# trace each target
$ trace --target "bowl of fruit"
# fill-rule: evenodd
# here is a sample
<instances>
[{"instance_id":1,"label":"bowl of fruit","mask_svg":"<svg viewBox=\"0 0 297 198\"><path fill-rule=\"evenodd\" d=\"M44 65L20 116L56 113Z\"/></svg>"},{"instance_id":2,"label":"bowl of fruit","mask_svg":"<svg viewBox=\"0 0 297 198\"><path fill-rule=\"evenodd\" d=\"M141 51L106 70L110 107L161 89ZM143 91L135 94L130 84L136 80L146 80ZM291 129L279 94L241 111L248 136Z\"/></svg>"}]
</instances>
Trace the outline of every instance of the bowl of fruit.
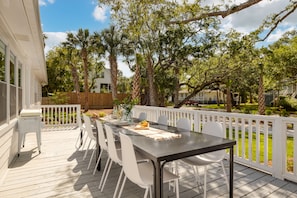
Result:
<instances>
[{"instance_id":1,"label":"bowl of fruit","mask_svg":"<svg viewBox=\"0 0 297 198\"><path fill-rule=\"evenodd\" d=\"M149 122L145 120L144 120L140 122L136 125L135 129L140 130L145 130L149 129Z\"/></svg>"}]
</instances>

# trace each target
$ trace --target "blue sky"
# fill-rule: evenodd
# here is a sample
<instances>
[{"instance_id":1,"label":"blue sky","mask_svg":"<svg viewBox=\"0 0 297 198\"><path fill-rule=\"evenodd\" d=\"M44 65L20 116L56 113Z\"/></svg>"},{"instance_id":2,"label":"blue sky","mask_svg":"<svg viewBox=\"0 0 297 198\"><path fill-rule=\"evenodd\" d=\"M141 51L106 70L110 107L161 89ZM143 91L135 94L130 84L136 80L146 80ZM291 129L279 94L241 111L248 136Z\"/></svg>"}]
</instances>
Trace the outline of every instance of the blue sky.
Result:
<instances>
[{"instance_id":1,"label":"blue sky","mask_svg":"<svg viewBox=\"0 0 297 198\"><path fill-rule=\"evenodd\" d=\"M88 29L92 32L101 30L109 27L109 14L108 9L97 6L97 1L93 0L63 0L47 1L43 0L40 4L40 12L42 23L42 27L44 32L60 32L75 31L79 29L79 28Z\"/></svg>"},{"instance_id":2,"label":"blue sky","mask_svg":"<svg viewBox=\"0 0 297 198\"><path fill-rule=\"evenodd\" d=\"M58 45L65 40L67 32L76 32L79 28L88 29L92 32L101 30L109 27L110 21L109 8L102 6L98 6L98 0L39 0L41 21L43 32L47 35L45 53L46 53L54 47ZM232 28L243 33L248 33L256 29L261 24L263 19L270 14L275 13L285 8L289 0L263 0L261 3L222 19L222 28L226 31ZM266 45L279 39L283 33L289 30L297 29L297 11L280 24L278 29L275 30L263 45ZM129 77L133 75L125 63L120 58L118 61L119 68L125 76ZM204 0L208 4L216 3L220 0ZM232 0L237 4L247 0ZM109 66L107 63L106 65L107 69Z\"/></svg>"}]
</instances>

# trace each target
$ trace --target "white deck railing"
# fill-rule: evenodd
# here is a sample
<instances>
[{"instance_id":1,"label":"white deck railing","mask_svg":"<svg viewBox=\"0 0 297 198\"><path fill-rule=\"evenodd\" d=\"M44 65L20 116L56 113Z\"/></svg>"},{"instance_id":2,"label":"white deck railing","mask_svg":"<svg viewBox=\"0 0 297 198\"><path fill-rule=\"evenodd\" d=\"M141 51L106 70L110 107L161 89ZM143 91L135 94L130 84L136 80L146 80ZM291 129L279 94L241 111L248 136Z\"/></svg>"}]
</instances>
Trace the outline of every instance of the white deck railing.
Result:
<instances>
[{"instance_id":1,"label":"white deck railing","mask_svg":"<svg viewBox=\"0 0 297 198\"><path fill-rule=\"evenodd\" d=\"M62 129L68 128L70 129L81 126L81 106L79 105L41 105L42 111L42 121L44 125L44 129L51 130L56 130L60 128L64 128Z\"/></svg>"},{"instance_id":2,"label":"white deck railing","mask_svg":"<svg viewBox=\"0 0 297 198\"><path fill-rule=\"evenodd\" d=\"M135 106L133 109L133 117L138 117L140 112L146 112L148 121L156 122L159 115L166 115L168 118L169 125L176 126L176 122L178 118L185 117L189 119L193 127L193 131L201 132L201 127L204 122L211 121L217 121L222 123L226 133L226 137L237 141L234 151L234 157L235 161L256 169L269 173L273 176L280 179L286 179L297 182L297 162L297 148L297 119L277 116L266 116L258 115L209 111L182 109L167 108L146 106Z\"/></svg>"}]
</instances>

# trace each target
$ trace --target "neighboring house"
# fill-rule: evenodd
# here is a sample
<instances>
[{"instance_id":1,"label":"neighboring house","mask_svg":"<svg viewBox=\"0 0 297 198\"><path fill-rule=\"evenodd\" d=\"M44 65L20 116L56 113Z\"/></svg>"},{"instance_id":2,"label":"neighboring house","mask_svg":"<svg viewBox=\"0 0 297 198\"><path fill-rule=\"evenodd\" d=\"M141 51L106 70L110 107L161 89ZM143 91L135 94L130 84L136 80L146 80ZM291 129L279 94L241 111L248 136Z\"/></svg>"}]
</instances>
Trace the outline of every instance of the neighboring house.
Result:
<instances>
[{"instance_id":1,"label":"neighboring house","mask_svg":"<svg viewBox=\"0 0 297 198\"><path fill-rule=\"evenodd\" d=\"M93 89L89 92L100 93L110 93L111 91L111 78L110 69L104 69L100 75L100 77L96 79L95 88L96 89Z\"/></svg>"},{"instance_id":2,"label":"neighboring house","mask_svg":"<svg viewBox=\"0 0 297 198\"><path fill-rule=\"evenodd\" d=\"M218 99L220 103L224 103L225 99L224 100L225 95L222 91L212 90L202 90L189 100L197 102L200 104L216 104L217 102ZM188 95L189 94L187 90L181 90L179 93L179 100L181 100L185 99Z\"/></svg>"},{"instance_id":3,"label":"neighboring house","mask_svg":"<svg viewBox=\"0 0 297 198\"><path fill-rule=\"evenodd\" d=\"M44 45L40 19L39 7L38 0L1 0L0 3L0 183L7 170L10 163L17 154L18 134L17 123L20 111L25 108L29 108L34 105L40 104L42 96L42 85L47 85L47 73L44 52Z\"/></svg>"}]
</instances>

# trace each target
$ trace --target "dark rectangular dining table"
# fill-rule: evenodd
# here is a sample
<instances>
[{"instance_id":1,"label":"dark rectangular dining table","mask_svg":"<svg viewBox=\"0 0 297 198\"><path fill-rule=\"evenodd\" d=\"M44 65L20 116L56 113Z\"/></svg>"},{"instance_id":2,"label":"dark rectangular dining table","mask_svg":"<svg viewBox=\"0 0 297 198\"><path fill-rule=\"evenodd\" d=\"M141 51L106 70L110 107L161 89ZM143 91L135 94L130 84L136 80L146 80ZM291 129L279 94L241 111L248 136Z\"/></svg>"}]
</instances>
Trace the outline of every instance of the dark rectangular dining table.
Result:
<instances>
[{"instance_id":1,"label":"dark rectangular dining table","mask_svg":"<svg viewBox=\"0 0 297 198\"><path fill-rule=\"evenodd\" d=\"M141 135L139 135L128 129L120 126L116 126L121 128L121 132L128 134L132 141L136 149L153 162L155 168L154 171L154 197L159 198L163 197L163 168L166 163L172 161L196 155L203 154L214 151L226 149L229 149L229 161L230 165L229 170L230 171L229 176L229 197L233 197L233 147L236 143L236 141L228 139L190 131L177 130L177 128L173 127L160 125L156 124L151 124L150 127L159 128L163 130L169 132L182 134L177 138L161 140L157 140Z\"/></svg>"}]
</instances>

